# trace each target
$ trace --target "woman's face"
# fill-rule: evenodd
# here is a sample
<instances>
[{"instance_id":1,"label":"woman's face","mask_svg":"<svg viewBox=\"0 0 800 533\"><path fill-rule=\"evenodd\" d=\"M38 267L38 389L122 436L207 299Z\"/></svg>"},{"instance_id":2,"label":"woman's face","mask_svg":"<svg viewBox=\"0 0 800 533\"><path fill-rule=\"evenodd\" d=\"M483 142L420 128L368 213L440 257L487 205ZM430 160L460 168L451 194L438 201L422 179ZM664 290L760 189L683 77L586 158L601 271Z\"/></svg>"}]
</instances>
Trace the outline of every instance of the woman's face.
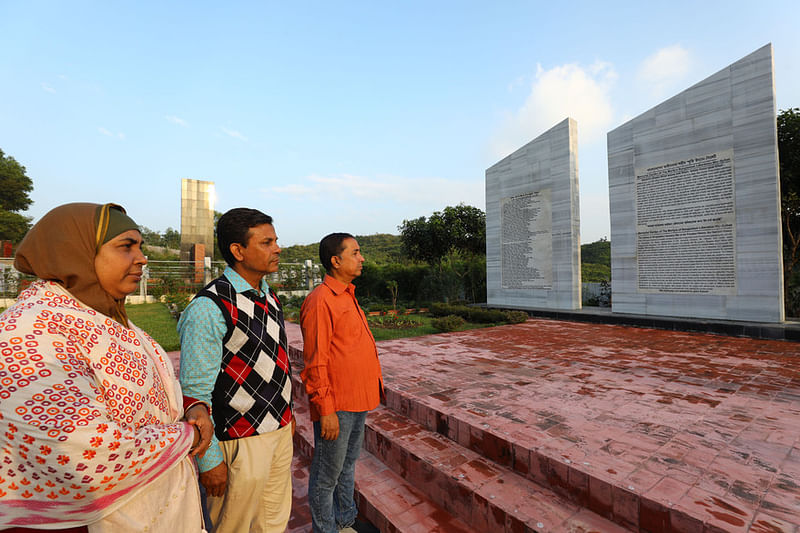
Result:
<instances>
[{"instance_id":1,"label":"woman's face","mask_svg":"<svg viewBox=\"0 0 800 533\"><path fill-rule=\"evenodd\" d=\"M95 271L101 287L115 299L120 299L137 290L139 282L142 276L142 267L148 262L141 249L142 239L139 230L130 230L120 234L101 246L94 260Z\"/></svg>"}]
</instances>

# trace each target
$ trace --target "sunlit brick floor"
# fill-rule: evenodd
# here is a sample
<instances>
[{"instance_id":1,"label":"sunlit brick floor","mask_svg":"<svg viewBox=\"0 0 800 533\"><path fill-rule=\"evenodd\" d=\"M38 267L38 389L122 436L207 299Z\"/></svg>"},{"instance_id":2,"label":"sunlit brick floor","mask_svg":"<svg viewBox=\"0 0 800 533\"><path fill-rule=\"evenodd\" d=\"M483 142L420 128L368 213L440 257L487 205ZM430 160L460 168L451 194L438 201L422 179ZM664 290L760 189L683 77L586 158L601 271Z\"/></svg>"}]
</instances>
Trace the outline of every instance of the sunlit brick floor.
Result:
<instances>
[{"instance_id":1,"label":"sunlit brick floor","mask_svg":"<svg viewBox=\"0 0 800 533\"><path fill-rule=\"evenodd\" d=\"M800 522L800 343L762 340L609 325L533 319L524 324L383 342L378 346L387 386L387 406L419 421L438 417L439 430L467 448L483 450L485 454L542 483L580 483L566 488L607 511L621 521L659 531L666 522L684 521L684 530L795 532ZM308 531L307 504L304 499L306 461L295 459L295 505L289 531ZM298 326L286 324L291 346L302 347Z\"/></svg>"}]
</instances>

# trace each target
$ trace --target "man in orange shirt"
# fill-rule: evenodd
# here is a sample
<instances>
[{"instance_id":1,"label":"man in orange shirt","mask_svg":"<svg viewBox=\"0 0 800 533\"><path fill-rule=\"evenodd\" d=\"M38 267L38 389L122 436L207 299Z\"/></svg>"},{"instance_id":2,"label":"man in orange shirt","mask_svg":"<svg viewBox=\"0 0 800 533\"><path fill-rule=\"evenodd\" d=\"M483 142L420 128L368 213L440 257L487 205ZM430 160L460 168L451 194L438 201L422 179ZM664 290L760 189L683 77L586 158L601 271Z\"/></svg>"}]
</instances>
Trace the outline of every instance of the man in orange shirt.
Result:
<instances>
[{"instance_id":1,"label":"man in orange shirt","mask_svg":"<svg viewBox=\"0 0 800 533\"><path fill-rule=\"evenodd\" d=\"M354 480L355 464L362 446L366 413L379 405L382 388L381 370L374 339L368 327L366 318L356 299L353 280L360 275L364 260L355 237L346 233L334 233L322 239L319 250L321 261L327 272L322 284L313 290L302 305L300 319L303 334L305 367L301 375L309 400L314 430L315 445L309 480L309 498L313 531L317 533L336 533L340 531L352 531L358 511L354 499Z\"/></svg>"}]
</instances>

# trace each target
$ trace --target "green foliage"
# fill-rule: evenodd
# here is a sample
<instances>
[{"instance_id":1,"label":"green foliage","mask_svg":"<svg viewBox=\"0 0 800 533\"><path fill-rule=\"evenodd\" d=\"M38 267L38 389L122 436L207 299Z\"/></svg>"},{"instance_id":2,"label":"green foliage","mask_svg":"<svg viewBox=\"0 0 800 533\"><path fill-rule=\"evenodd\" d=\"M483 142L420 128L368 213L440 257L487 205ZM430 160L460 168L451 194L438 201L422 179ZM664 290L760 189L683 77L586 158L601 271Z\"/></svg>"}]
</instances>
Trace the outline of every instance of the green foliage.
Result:
<instances>
[{"instance_id":1,"label":"green foliage","mask_svg":"<svg viewBox=\"0 0 800 533\"><path fill-rule=\"evenodd\" d=\"M32 201L28 195L33 189L33 184L31 179L27 176L25 167L20 164L11 156L6 156L0 148L0 209L6 211L24 211L29 207Z\"/></svg>"},{"instance_id":2,"label":"green foliage","mask_svg":"<svg viewBox=\"0 0 800 533\"><path fill-rule=\"evenodd\" d=\"M600 282L609 280L611 277L611 271L610 267L605 265L592 263L586 263L582 262L581 267L581 274L582 282Z\"/></svg>"},{"instance_id":3,"label":"green foliage","mask_svg":"<svg viewBox=\"0 0 800 533\"><path fill-rule=\"evenodd\" d=\"M391 280L386 282L386 286L389 291L391 295L392 301L392 309L397 309L398 284L396 280Z\"/></svg>"},{"instance_id":4,"label":"green foliage","mask_svg":"<svg viewBox=\"0 0 800 533\"><path fill-rule=\"evenodd\" d=\"M315 263L319 263L319 246L318 242L313 244L303 245L295 245L284 247L282 247L280 259L281 263L302 263L307 260L311 260Z\"/></svg>"},{"instance_id":5,"label":"green foliage","mask_svg":"<svg viewBox=\"0 0 800 533\"><path fill-rule=\"evenodd\" d=\"M170 292L164 296L164 301L167 305L171 313L173 313L176 317L180 315L189 303L192 297L193 296L186 292Z\"/></svg>"},{"instance_id":6,"label":"green foliage","mask_svg":"<svg viewBox=\"0 0 800 533\"><path fill-rule=\"evenodd\" d=\"M487 309L462 305L455 305L437 302L431 305L430 310L430 314L435 317L443 317L451 315L456 315L461 317L470 322L485 324L508 322L514 320L518 320L520 315L514 315L508 314L514 312L491 309ZM527 314L523 313L526 321Z\"/></svg>"},{"instance_id":7,"label":"green foliage","mask_svg":"<svg viewBox=\"0 0 800 533\"><path fill-rule=\"evenodd\" d=\"M12 157L7 155L0 148L0 240L9 240L15 243L21 241L30 227L31 219L16 212L26 210L32 202L29 195L33 188L33 182L26 174L26 169Z\"/></svg>"},{"instance_id":8,"label":"green foliage","mask_svg":"<svg viewBox=\"0 0 800 533\"><path fill-rule=\"evenodd\" d=\"M506 318L505 321L512 324L523 323L528 320L529 317L527 313L523 311L507 311L504 313Z\"/></svg>"},{"instance_id":9,"label":"green foliage","mask_svg":"<svg viewBox=\"0 0 800 533\"><path fill-rule=\"evenodd\" d=\"M588 263L608 266L610 269L611 263L611 243L605 238L601 238L600 240L590 243L581 245L581 259L582 263Z\"/></svg>"},{"instance_id":10,"label":"green foliage","mask_svg":"<svg viewBox=\"0 0 800 533\"><path fill-rule=\"evenodd\" d=\"M781 202L783 233L784 276L785 304L787 316L800 316L800 300L795 295L797 291L797 278L794 274L800 261L800 108L790 108L779 113L777 119L777 126L780 172Z\"/></svg>"},{"instance_id":11,"label":"green foliage","mask_svg":"<svg viewBox=\"0 0 800 533\"><path fill-rule=\"evenodd\" d=\"M471 302L483 302L486 297L486 281L485 256L463 257L454 253L448 256L438 267L420 263L406 264L395 263L380 265L369 262L364 264L361 276L353 282L358 288L359 300L367 306L379 302L392 302L392 294L386 283L390 281L397 281L397 300L395 305L402 303L409 307L421 307L419 302L464 300Z\"/></svg>"},{"instance_id":12,"label":"green foliage","mask_svg":"<svg viewBox=\"0 0 800 533\"><path fill-rule=\"evenodd\" d=\"M429 218L423 217L404 221L399 227L403 248L409 258L434 264L438 264L453 250L469 255L478 255L485 254L485 212L475 207L460 204L454 207L448 206L441 212L434 212Z\"/></svg>"},{"instance_id":13,"label":"green foliage","mask_svg":"<svg viewBox=\"0 0 800 533\"><path fill-rule=\"evenodd\" d=\"M149 261L180 261L180 255L178 251L172 251L169 249L161 247L155 248L149 245L144 245L143 250Z\"/></svg>"},{"instance_id":14,"label":"green foliage","mask_svg":"<svg viewBox=\"0 0 800 533\"><path fill-rule=\"evenodd\" d=\"M450 332L459 330L465 326L466 322L461 316L455 315L449 315L437 318L432 320L433 327L439 331L444 332Z\"/></svg>"},{"instance_id":15,"label":"green foliage","mask_svg":"<svg viewBox=\"0 0 800 533\"><path fill-rule=\"evenodd\" d=\"M150 228L143 227L141 232L146 243L155 246L157 246L180 250L180 232L170 227L169 226L163 234L149 229Z\"/></svg>"},{"instance_id":16,"label":"green foliage","mask_svg":"<svg viewBox=\"0 0 800 533\"><path fill-rule=\"evenodd\" d=\"M375 327L387 329L409 329L416 328L422 325L422 321L416 318L406 315L387 314L382 316L368 317L368 321L370 328Z\"/></svg>"},{"instance_id":17,"label":"green foliage","mask_svg":"<svg viewBox=\"0 0 800 533\"><path fill-rule=\"evenodd\" d=\"M20 214L0 209L0 240L9 240L13 243L19 243L27 233L31 226L32 218Z\"/></svg>"},{"instance_id":18,"label":"green foliage","mask_svg":"<svg viewBox=\"0 0 800 533\"><path fill-rule=\"evenodd\" d=\"M149 304L129 305L125 307L130 321L153 337L166 351L175 351L180 349L180 340L177 330L177 322L165 305L160 303Z\"/></svg>"},{"instance_id":19,"label":"green foliage","mask_svg":"<svg viewBox=\"0 0 800 533\"><path fill-rule=\"evenodd\" d=\"M599 282L606 281L611 279L611 252L610 241L602 237L600 240L590 243L581 245L581 277L583 282Z\"/></svg>"},{"instance_id":20,"label":"green foliage","mask_svg":"<svg viewBox=\"0 0 800 533\"><path fill-rule=\"evenodd\" d=\"M355 236L366 259L372 263L381 265L406 262L399 236L388 234L376 234L364 236ZM315 263L319 264L319 243L303 245L294 245L283 248L281 254L281 263L301 263L307 260L311 260Z\"/></svg>"},{"instance_id":21,"label":"green foliage","mask_svg":"<svg viewBox=\"0 0 800 533\"><path fill-rule=\"evenodd\" d=\"M416 319L422 324L416 327L401 329L379 327L378 325L370 325L370 329L376 341L386 340L434 334L438 331L431 325L431 318L426 316L421 316L417 315Z\"/></svg>"}]
</instances>

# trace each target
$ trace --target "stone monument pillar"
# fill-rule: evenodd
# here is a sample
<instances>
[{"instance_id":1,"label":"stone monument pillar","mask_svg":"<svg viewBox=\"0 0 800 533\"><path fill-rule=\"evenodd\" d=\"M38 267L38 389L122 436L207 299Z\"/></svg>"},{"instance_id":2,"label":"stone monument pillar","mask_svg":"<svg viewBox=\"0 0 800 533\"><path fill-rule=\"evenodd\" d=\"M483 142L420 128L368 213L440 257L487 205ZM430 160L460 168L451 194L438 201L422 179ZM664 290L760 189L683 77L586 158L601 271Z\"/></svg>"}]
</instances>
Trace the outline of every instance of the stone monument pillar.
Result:
<instances>
[{"instance_id":1,"label":"stone monument pillar","mask_svg":"<svg viewBox=\"0 0 800 533\"><path fill-rule=\"evenodd\" d=\"M783 298L782 245L775 97L772 46L767 45L608 133L609 189L611 212L612 311L637 314L768 322L784 321Z\"/></svg>"},{"instance_id":2,"label":"stone monument pillar","mask_svg":"<svg viewBox=\"0 0 800 533\"><path fill-rule=\"evenodd\" d=\"M575 120L568 118L489 168L486 173L487 302L489 306L516 308L543 308L573 310L581 307L580 230L577 149L577 126Z\"/></svg>"},{"instance_id":3,"label":"stone monument pillar","mask_svg":"<svg viewBox=\"0 0 800 533\"><path fill-rule=\"evenodd\" d=\"M194 245L199 243L204 245L204 254L208 257L213 256L214 238L214 202L215 198L213 182L189 179L182 179L181 184L181 261L191 261L192 249Z\"/></svg>"}]
</instances>

